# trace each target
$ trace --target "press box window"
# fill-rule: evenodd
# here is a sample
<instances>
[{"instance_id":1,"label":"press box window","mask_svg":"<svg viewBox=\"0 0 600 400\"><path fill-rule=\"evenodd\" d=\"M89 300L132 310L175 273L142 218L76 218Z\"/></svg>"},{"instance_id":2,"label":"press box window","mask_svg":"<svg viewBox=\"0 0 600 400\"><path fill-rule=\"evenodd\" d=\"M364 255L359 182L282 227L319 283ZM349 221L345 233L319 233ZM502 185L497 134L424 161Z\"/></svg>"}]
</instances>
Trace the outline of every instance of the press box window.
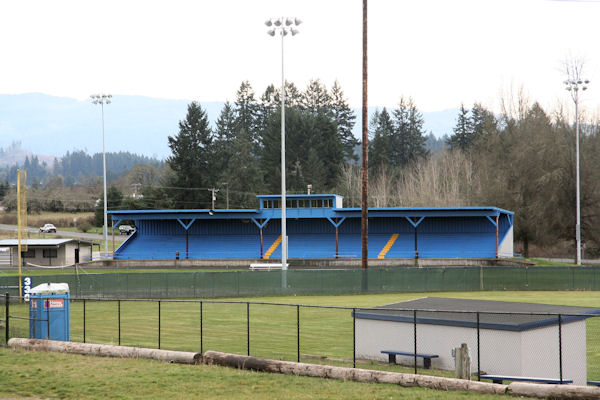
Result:
<instances>
[{"instance_id":1,"label":"press box window","mask_svg":"<svg viewBox=\"0 0 600 400\"><path fill-rule=\"evenodd\" d=\"M28 249L28 251L24 252L21 253L23 258L35 258L35 249Z\"/></svg>"},{"instance_id":2,"label":"press box window","mask_svg":"<svg viewBox=\"0 0 600 400\"><path fill-rule=\"evenodd\" d=\"M43 257L46 258L57 258L57 249L43 249Z\"/></svg>"}]
</instances>

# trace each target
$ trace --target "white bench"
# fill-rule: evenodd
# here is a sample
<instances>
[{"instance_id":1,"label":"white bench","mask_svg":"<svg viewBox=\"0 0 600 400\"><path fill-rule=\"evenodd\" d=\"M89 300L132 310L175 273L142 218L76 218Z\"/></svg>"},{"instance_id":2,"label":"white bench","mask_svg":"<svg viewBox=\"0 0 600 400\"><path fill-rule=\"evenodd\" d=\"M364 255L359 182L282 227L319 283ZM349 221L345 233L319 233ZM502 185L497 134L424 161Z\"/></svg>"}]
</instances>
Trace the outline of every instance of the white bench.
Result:
<instances>
[{"instance_id":1,"label":"white bench","mask_svg":"<svg viewBox=\"0 0 600 400\"><path fill-rule=\"evenodd\" d=\"M281 270L282 268L282 263L252 263L254 264L250 264L250 270L253 271L262 271ZM286 267L290 265L286 263Z\"/></svg>"}]
</instances>

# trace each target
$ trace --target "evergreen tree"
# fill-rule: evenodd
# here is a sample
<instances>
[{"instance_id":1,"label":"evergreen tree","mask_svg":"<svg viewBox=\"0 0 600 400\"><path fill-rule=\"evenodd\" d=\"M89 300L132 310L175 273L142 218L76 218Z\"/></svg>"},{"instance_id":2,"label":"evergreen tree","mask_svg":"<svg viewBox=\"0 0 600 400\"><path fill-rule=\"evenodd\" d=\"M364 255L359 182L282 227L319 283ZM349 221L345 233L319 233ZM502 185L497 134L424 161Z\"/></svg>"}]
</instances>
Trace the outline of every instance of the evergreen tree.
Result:
<instances>
[{"instance_id":1,"label":"evergreen tree","mask_svg":"<svg viewBox=\"0 0 600 400\"><path fill-rule=\"evenodd\" d=\"M260 100L257 122L261 135L261 143L262 141L262 131L267 124L269 118L277 109L279 104L278 99L279 95L273 84L272 84L267 87Z\"/></svg>"},{"instance_id":2,"label":"evergreen tree","mask_svg":"<svg viewBox=\"0 0 600 400\"><path fill-rule=\"evenodd\" d=\"M252 141L249 134L242 130L237 136L233 142L231 148L231 157L222 177L222 181L227 182L230 189L230 208L247 208L252 206L256 201L256 194L262 193L263 187L263 183L262 176L258 160L252 151Z\"/></svg>"},{"instance_id":3,"label":"evergreen tree","mask_svg":"<svg viewBox=\"0 0 600 400\"><path fill-rule=\"evenodd\" d=\"M407 100L402 97L397 108L393 110L393 115L394 133L389 144L391 149L390 161L392 166L399 167L403 167L412 163L420 159L426 158L429 154L426 148L426 139L424 135L423 125L424 123L422 113L419 112L411 98Z\"/></svg>"},{"instance_id":4,"label":"evergreen tree","mask_svg":"<svg viewBox=\"0 0 600 400\"><path fill-rule=\"evenodd\" d=\"M453 129L453 133L448 142L451 150L459 149L463 151L467 150L473 144L474 138L474 133L472 121L468 114L469 114L469 110L465 108L462 103L461 106L455 127Z\"/></svg>"},{"instance_id":5,"label":"evergreen tree","mask_svg":"<svg viewBox=\"0 0 600 400\"><path fill-rule=\"evenodd\" d=\"M289 191L304 192L307 184L312 184L306 181L307 177L318 177L315 167L321 168L323 174L324 192L334 187L336 183L337 173L344 157L342 144L337 134L336 125L330 116L322 114L315 115L309 112L293 108L286 108L286 171L288 175ZM281 166L280 149L281 144L280 113L273 113L264 132L264 145L262 157L266 188L273 193L278 193L280 189ZM309 163L308 159L312 148L314 153ZM322 167L315 160L320 159Z\"/></svg>"},{"instance_id":6,"label":"evergreen tree","mask_svg":"<svg viewBox=\"0 0 600 400\"><path fill-rule=\"evenodd\" d=\"M123 201L123 194L118 188L111 184L107 191L107 210L117 210L121 208ZM101 194L100 200L95 208L94 221L94 226L103 226L104 222L104 205L103 194ZM110 224L110 220L106 222Z\"/></svg>"},{"instance_id":7,"label":"evergreen tree","mask_svg":"<svg viewBox=\"0 0 600 400\"><path fill-rule=\"evenodd\" d=\"M216 170L223 171L227 168L232 154L232 146L237 134L237 120L235 111L229 102L226 102L223 107L216 123L216 127L214 141L214 165ZM252 147L252 142L249 143Z\"/></svg>"},{"instance_id":8,"label":"evergreen tree","mask_svg":"<svg viewBox=\"0 0 600 400\"><path fill-rule=\"evenodd\" d=\"M369 142L369 166L373 171L386 165L391 165L392 150L391 143L393 139L394 131L394 126L391 118L385 106L382 111L377 110L371 120L370 127L371 140Z\"/></svg>"},{"instance_id":9,"label":"evergreen tree","mask_svg":"<svg viewBox=\"0 0 600 400\"><path fill-rule=\"evenodd\" d=\"M210 201L204 190L192 190L196 189L205 189L214 183L215 178L214 171L210 162L213 160L213 137L206 113L197 102L193 102L188 105L186 119L179 122L179 134L174 137L169 136L168 140L172 155L166 160L174 173L172 185L178 189L173 193L176 208L205 208L210 207Z\"/></svg>"},{"instance_id":10,"label":"evergreen tree","mask_svg":"<svg viewBox=\"0 0 600 400\"><path fill-rule=\"evenodd\" d=\"M359 144L359 140L353 135L353 129L356 117L348 105L338 81L336 80L332 88L331 93L330 107L333 114L333 118L337 126L337 131L344 148L345 158L348 160L356 160L357 156L354 152L355 147Z\"/></svg>"},{"instance_id":11,"label":"evergreen tree","mask_svg":"<svg viewBox=\"0 0 600 400\"><path fill-rule=\"evenodd\" d=\"M485 108L479 103L475 103L471 111L471 124L473 135L473 142L478 140L485 136L495 133L497 130L497 125L498 123L493 113Z\"/></svg>"},{"instance_id":12,"label":"evergreen tree","mask_svg":"<svg viewBox=\"0 0 600 400\"><path fill-rule=\"evenodd\" d=\"M8 194L10 187L8 180L7 179L2 182L0 182L0 201Z\"/></svg>"},{"instance_id":13,"label":"evergreen tree","mask_svg":"<svg viewBox=\"0 0 600 400\"><path fill-rule=\"evenodd\" d=\"M318 79L309 81L309 83L301 96L301 108L313 114L330 112L330 108L331 98L325 86Z\"/></svg>"},{"instance_id":14,"label":"evergreen tree","mask_svg":"<svg viewBox=\"0 0 600 400\"><path fill-rule=\"evenodd\" d=\"M259 129L257 125L259 118L259 114L260 108L255 98L255 95L251 85L248 81L243 81L237 92L234 111L236 116L235 127L236 132L244 131L251 136L252 142L256 144L259 142Z\"/></svg>"},{"instance_id":15,"label":"evergreen tree","mask_svg":"<svg viewBox=\"0 0 600 400\"><path fill-rule=\"evenodd\" d=\"M325 163L321 159L317 150L312 146L308 151L308 155L304 169L303 178L305 185L311 184L315 193L324 192L332 186L326 184L327 178Z\"/></svg>"}]
</instances>

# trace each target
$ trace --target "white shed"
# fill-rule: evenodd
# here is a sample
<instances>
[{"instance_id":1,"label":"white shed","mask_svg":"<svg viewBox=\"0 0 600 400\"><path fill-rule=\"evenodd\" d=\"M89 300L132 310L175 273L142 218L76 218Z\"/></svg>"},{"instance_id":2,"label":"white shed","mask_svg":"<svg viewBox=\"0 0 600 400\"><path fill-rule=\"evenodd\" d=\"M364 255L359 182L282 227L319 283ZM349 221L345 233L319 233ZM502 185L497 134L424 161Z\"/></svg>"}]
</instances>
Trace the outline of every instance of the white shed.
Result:
<instances>
[{"instance_id":1,"label":"white shed","mask_svg":"<svg viewBox=\"0 0 600 400\"><path fill-rule=\"evenodd\" d=\"M28 264L35 266L69 266L92 260L92 247L97 244L89 241L74 239L27 239L23 242L27 243L28 249L26 252L22 252L22 260L24 267ZM10 266L18 267L18 241L15 239L7 239L5 240L0 240L0 248L10 248Z\"/></svg>"},{"instance_id":2,"label":"white shed","mask_svg":"<svg viewBox=\"0 0 600 400\"><path fill-rule=\"evenodd\" d=\"M552 378L558 379L562 368L562 379L571 379L576 384L586 385L586 319L600 314L600 309L539 304L427 297L371 309L362 309L356 311L356 357L384 361L389 357L382 350L414 352L414 338L416 333L417 353L435 354L440 357L431 359L432 368L454 370L454 361L451 350L466 342L470 350L473 374L477 372L477 317L479 312L479 352L482 374ZM397 363L413 366L414 358L410 356L397 356ZM416 309L416 331L415 326L415 313Z\"/></svg>"}]
</instances>

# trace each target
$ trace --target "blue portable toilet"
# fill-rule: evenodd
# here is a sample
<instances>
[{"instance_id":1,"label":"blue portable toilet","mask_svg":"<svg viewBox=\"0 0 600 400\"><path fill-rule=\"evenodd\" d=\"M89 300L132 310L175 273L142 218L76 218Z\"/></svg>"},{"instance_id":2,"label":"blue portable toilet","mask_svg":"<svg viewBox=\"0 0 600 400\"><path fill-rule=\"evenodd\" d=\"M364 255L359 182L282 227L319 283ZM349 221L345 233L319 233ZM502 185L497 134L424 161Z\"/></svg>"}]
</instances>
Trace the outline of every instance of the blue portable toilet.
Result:
<instances>
[{"instance_id":1,"label":"blue portable toilet","mask_svg":"<svg viewBox=\"0 0 600 400\"><path fill-rule=\"evenodd\" d=\"M70 298L69 287L67 283L45 283L35 287L30 290L30 305L29 309L30 321L30 338L66 341L70 341Z\"/></svg>"}]
</instances>

